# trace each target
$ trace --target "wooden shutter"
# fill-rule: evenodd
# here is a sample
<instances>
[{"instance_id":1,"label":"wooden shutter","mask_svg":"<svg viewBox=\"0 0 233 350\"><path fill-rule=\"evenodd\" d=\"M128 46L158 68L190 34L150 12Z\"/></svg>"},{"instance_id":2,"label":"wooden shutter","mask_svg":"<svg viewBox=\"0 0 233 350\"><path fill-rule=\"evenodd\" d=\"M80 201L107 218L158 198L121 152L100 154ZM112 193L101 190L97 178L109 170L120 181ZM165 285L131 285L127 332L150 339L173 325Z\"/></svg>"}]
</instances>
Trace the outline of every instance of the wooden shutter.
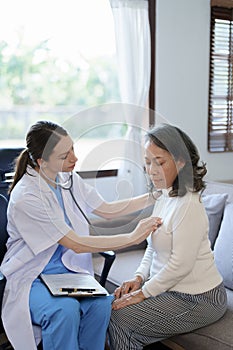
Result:
<instances>
[{"instance_id":1,"label":"wooden shutter","mask_svg":"<svg viewBox=\"0 0 233 350\"><path fill-rule=\"evenodd\" d=\"M209 112L208 135L208 150L211 152L233 152L233 69L233 9L229 8L216 7L212 7L211 12L211 30L210 53L210 75L209 98Z\"/></svg>"}]
</instances>

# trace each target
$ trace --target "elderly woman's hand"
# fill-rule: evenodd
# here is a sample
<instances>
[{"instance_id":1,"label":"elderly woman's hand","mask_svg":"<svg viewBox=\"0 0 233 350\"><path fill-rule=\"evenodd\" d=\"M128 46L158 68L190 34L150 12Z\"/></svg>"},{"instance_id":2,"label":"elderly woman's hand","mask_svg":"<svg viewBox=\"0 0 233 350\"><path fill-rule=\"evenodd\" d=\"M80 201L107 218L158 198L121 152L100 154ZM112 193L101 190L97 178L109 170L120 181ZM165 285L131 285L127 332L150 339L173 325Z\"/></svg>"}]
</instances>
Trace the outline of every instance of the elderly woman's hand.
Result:
<instances>
[{"instance_id":1,"label":"elderly woman's hand","mask_svg":"<svg viewBox=\"0 0 233 350\"><path fill-rule=\"evenodd\" d=\"M143 280L142 279L140 276L136 276L136 277L130 280L123 282L121 286L115 289L114 293L115 299L119 299L121 297L125 294L127 294L130 292L136 291L137 290L141 288Z\"/></svg>"},{"instance_id":2,"label":"elderly woman's hand","mask_svg":"<svg viewBox=\"0 0 233 350\"><path fill-rule=\"evenodd\" d=\"M141 290L142 289L140 289L133 292L126 294L124 294L121 298L114 300L114 302L112 304L112 309L114 310L118 310L127 306L139 303L146 299L146 298Z\"/></svg>"}]
</instances>

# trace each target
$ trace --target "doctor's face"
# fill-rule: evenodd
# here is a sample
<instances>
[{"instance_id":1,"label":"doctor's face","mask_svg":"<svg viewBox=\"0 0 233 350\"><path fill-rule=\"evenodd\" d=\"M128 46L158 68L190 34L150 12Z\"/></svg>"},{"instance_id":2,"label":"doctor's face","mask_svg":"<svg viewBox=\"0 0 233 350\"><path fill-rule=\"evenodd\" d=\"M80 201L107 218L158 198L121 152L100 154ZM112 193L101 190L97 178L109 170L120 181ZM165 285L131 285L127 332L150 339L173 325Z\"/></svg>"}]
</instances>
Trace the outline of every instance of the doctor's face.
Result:
<instances>
[{"instance_id":1,"label":"doctor's face","mask_svg":"<svg viewBox=\"0 0 233 350\"><path fill-rule=\"evenodd\" d=\"M46 163L46 172L50 174L51 175L55 175L55 177L58 172L69 172L73 170L75 166L77 159L74 152L73 143L72 139L68 135L66 136L61 136L60 140L54 148L53 151L49 157L48 161L44 162Z\"/></svg>"}]
</instances>

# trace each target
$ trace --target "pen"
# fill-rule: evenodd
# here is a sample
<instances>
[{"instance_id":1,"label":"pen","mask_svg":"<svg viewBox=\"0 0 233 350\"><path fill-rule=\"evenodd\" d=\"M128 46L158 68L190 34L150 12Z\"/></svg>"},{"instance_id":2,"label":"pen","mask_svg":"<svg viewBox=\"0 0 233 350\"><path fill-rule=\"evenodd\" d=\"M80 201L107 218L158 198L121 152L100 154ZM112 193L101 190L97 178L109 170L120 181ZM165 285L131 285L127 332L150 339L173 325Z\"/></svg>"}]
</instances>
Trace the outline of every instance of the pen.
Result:
<instances>
[{"instance_id":1,"label":"pen","mask_svg":"<svg viewBox=\"0 0 233 350\"><path fill-rule=\"evenodd\" d=\"M73 293L80 292L86 292L88 293L96 291L96 289L88 288L82 288L84 289L80 288L60 288L60 291L63 292Z\"/></svg>"}]
</instances>

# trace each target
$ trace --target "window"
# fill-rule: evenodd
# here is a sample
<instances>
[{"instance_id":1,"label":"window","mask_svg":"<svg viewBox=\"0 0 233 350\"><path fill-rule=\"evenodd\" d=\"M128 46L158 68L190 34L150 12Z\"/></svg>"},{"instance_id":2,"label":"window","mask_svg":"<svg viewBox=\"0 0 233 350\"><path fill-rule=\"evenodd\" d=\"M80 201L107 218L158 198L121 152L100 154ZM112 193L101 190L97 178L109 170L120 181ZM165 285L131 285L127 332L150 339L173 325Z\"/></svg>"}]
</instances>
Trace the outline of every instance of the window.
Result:
<instances>
[{"instance_id":1,"label":"window","mask_svg":"<svg viewBox=\"0 0 233 350\"><path fill-rule=\"evenodd\" d=\"M72 0L50 1L42 0L35 3L29 0L4 2L4 16L2 12L0 26L0 146L24 146L25 135L29 126L38 120L47 119L69 127L67 120L71 119L73 133L79 140L78 149L79 165L92 148L101 143L101 141L117 137L122 138L125 132L125 128L111 125L103 125L94 122L96 126L94 131L86 111L83 118L82 111L91 110L93 118L98 118L101 112L102 123L105 121L103 110L100 111L95 107L120 101L118 83L114 25L112 11L108 0ZM78 115L75 121L73 115ZM77 131L76 136L74 131L75 127Z\"/></svg>"},{"instance_id":2,"label":"window","mask_svg":"<svg viewBox=\"0 0 233 350\"><path fill-rule=\"evenodd\" d=\"M211 152L233 152L233 9L214 6L211 10L211 30L210 53L210 75L209 98L209 114L208 137L208 150Z\"/></svg>"},{"instance_id":3,"label":"window","mask_svg":"<svg viewBox=\"0 0 233 350\"><path fill-rule=\"evenodd\" d=\"M103 141L114 141L108 143L108 147L116 148L114 140L122 139L127 130L127 123L117 123L116 108L109 106L120 101L116 56L114 23L109 0L69 0L57 2L56 0L35 2L29 0L13 1L14 10L12 14L12 3L4 3L4 16L0 22L0 147L9 146L24 146L24 140L28 127L37 120L45 119L54 121L64 125L73 137L79 160L77 170L87 171L99 169L100 156L96 157L91 150L98 149L100 155L106 152L106 148L102 151ZM155 93L154 89L155 61L155 0L148 0L151 31L151 42L152 46L151 59L152 69L149 108L154 110ZM103 169L117 168L120 161L116 160L103 164ZM119 152L118 159L123 156L124 150L123 145L117 148ZM154 113L150 111L150 124L153 124Z\"/></svg>"}]
</instances>

